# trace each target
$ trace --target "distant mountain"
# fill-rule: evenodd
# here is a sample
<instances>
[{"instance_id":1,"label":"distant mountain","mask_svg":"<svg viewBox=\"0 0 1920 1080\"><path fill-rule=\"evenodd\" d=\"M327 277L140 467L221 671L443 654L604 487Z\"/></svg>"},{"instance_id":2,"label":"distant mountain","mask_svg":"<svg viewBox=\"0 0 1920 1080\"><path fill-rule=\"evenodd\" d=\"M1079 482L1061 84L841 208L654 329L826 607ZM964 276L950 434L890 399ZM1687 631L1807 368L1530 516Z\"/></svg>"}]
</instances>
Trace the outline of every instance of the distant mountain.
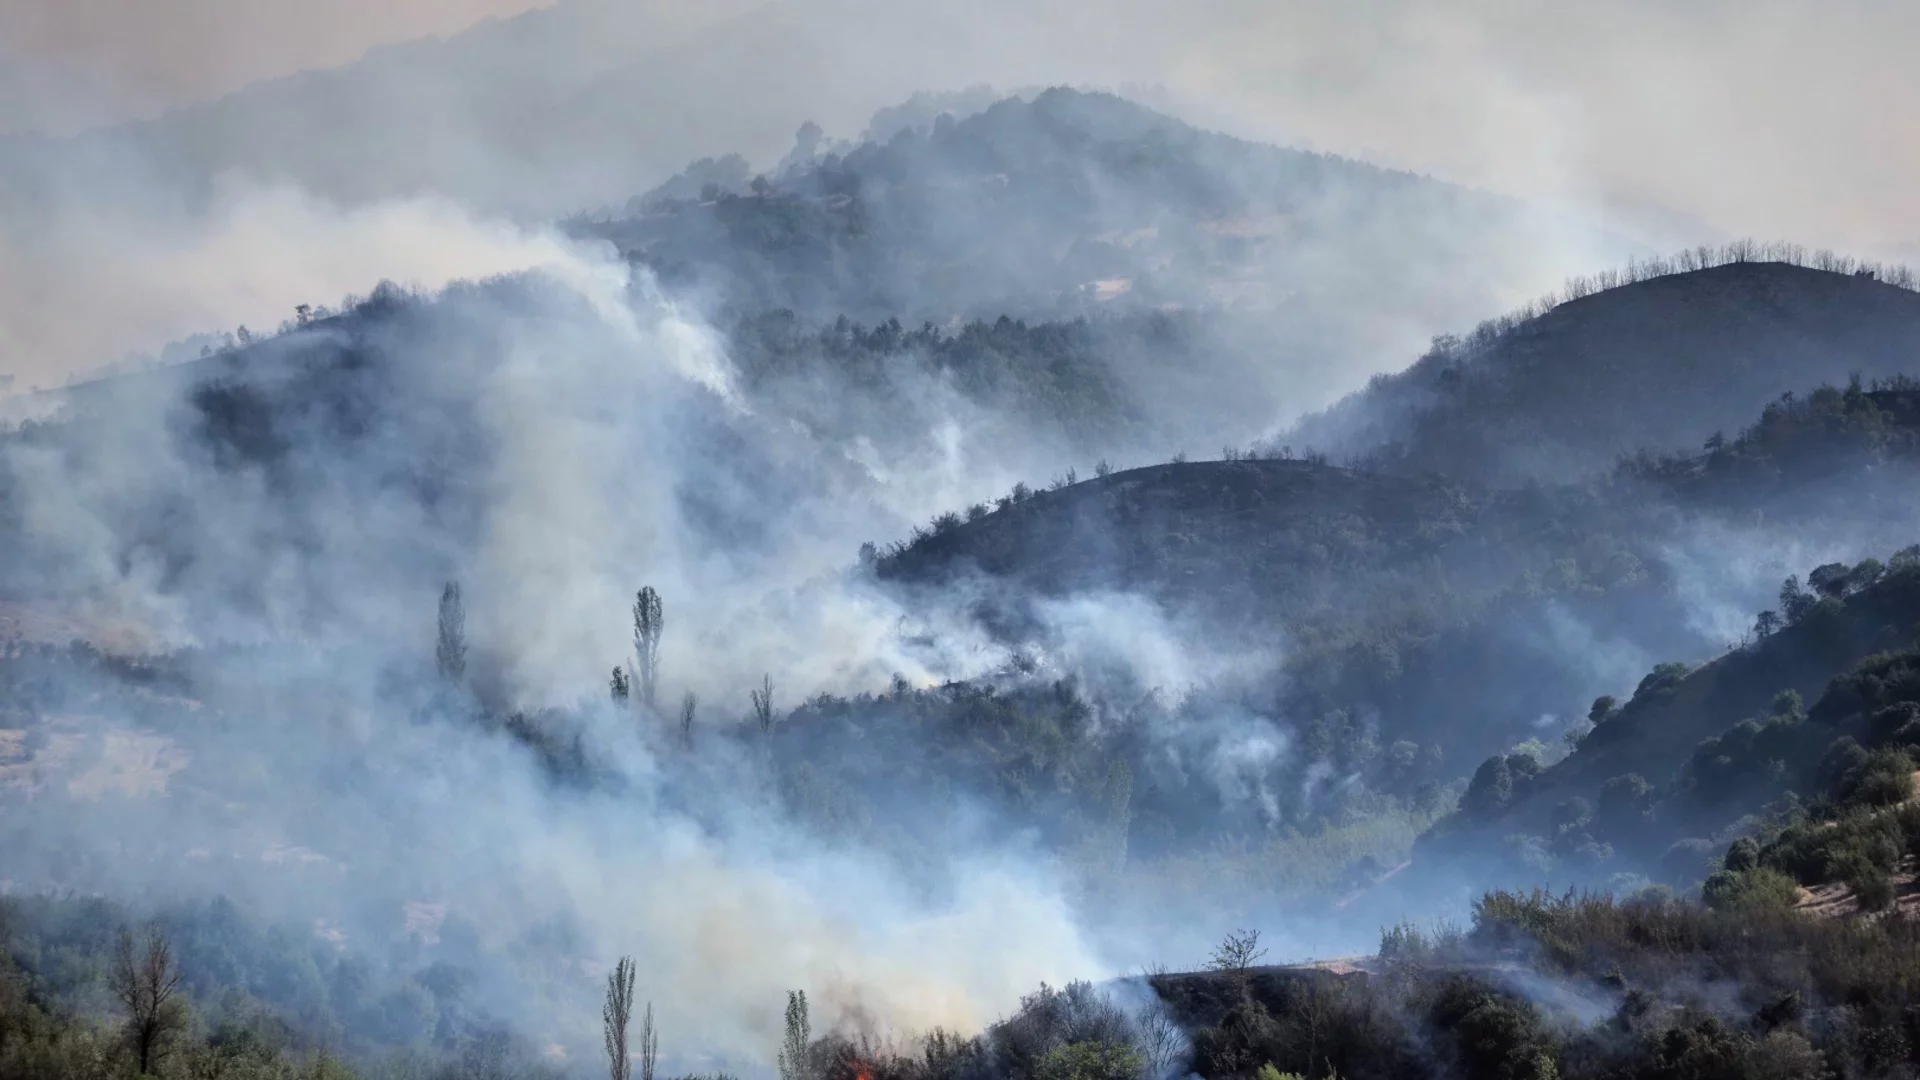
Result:
<instances>
[{"instance_id":1,"label":"distant mountain","mask_svg":"<svg viewBox=\"0 0 1920 1080\"><path fill-rule=\"evenodd\" d=\"M721 116L689 112L685 102L701 100L702 58L711 61L721 42L753 25L751 0L728 0L701 6L572 0L510 18L490 19L458 34L377 47L355 63L256 83L214 100L62 141L28 137L0 139L0 174L8 175L10 198L58 197L60 186L139 178L135 188L157 188L164 197L201 192L222 176L296 185L320 197L349 202L437 192L487 210L548 217L665 175L691 155L788 137L799 119L783 116L765 130L724 126ZM629 96L618 115L596 102L600 81L625 64L649 71L658 88L652 101ZM670 110L659 95L674 85L690 93ZM704 78L712 92L720 69ZM766 110L742 110L742 122Z\"/></svg>"},{"instance_id":2,"label":"distant mountain","mask_svg":"<svg viewBox=\"0 0 1920 1080\"><path fill-rule=\"evenodd\" d=\"M947 115L835 154L804 142L777 173L751 179L745 161L708 161L631 206L626 217L580 225L676 284L708 291L736 310L784 309L864 319L1056 314L1113 306L1242 307L1312 323L1329 302L1347 314L1364 301L1411 314L1458 310L1493 301L1490 285L1512 280L1517 268L1510 252L1539 246L1554 221L1514 201L1346 159L1261 145L1206 131L1112 95L1053 88L1030 99L1010 98L962 119ZM1294 345L1311 339L1293 330Z\"/></svg>"},{"instance_id":3,"label":"distant mountain","mask_svg":"<svg viewBox=\"0 0 1920 1080\"><path fill-rule=\"evenodd\" d=\"M1722 265L1658 276L1567 301L1538 316L1491 323L1466 339L1446 338L1404 373L1376 378L1367 389L1296 426L1290 441L1391 470L1433 471L1490 483L1562 481L1608 469L1624 454L1698 449L1710 436L1735 430L1783 394L1821 383L1920 374L1920 296L1899 270L1872 277L1838 262L1840 272L1735 254Z\"/></svg>"}]
</instances>

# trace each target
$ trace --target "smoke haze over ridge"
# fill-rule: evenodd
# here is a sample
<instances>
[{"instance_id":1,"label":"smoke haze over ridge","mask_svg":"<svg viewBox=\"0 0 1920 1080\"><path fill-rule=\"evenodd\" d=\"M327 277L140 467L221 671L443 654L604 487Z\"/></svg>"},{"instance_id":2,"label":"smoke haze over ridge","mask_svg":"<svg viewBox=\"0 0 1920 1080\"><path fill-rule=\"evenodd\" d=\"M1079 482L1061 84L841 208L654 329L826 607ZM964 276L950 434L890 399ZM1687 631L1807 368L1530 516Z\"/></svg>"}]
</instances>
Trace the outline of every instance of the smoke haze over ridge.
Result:
<instances>
[{"instance_id":1,"label":"smoke haze over ridge","mask_svg":"<svg viewBox=\"0 0 1920 1080\"><path fill-rule=\"evenodd\" d=\"M1885 256L1920 237L1892 179L1913 172L1919 147L1875 121L1920 91L1896 50L1916 32L1908 8L1862 0L1833 6L1633 3L1555 12L1494 0L1452 6L1226 2L1177 6L1134 0L1088 12L1083 5L887 5L880 10L828 0L761 7L563 4L528 17L541 26L596 25L601 42L560 31L542 62L613 72L624 50L651 51L653 44L772 34L761 62L804 65L815 77L799 100L758 100L751 80L713 106L716 117L768 116L758 143L718 129L711 145L683 147L681 158L736 149L778 155L785 135L806 118L848 132L879 104L944 84L1159 83L1207 122L1259 138L1351 154L1487 187L1617 211L1727 235L1764 233ZM357 49L428 33L450 34L476 19L514 14L510 0L414 0L372 12L343 0L300 8L207 2L142 5L137 10L25 0L0 28L21 81L37 70L77 72L37 90L19 90L0 127L58 126L62 98L107 97L100 120L147 111L146 100L179 106L255 79L343 61ZM1770 117L1764 128L1738 121L1749 109ZM431 54L407 62L431 78ZM648 119L623 133L645 139ZM1666 233L1662 245L1698 239ZM810 50L843 60L817 63Z\"/></svg>"},{"instance_id":2,"label":"smoke haze over ridge","mask_svg":"<svg viewBox=\"0 0 1920 1080\"><path fill-rule=\"evenodd\" d=\"M0 649L0 665L45 663L0 716L8 890L81 890L161 908L225 897L325 956L369 962L402 1005L457 968L470 1005L585 1068L594 1054L593 1000L613 958L638 956L676 1067L769 1072L784 991L807 988L823 1029L903 1038L938 1027L977 1033L1037 986L1159 963L1196 967L1227 925L1265 925L1276 961L1362 950L1411 897L1449 911L1513 865L1477 852L1406 894L1372 888L1460 798L1480 754L1559 760L1588 699L1627 691L1654 662L1739 650L1783 575L1890 553L1919 527L1894 435L1829 479L1784 471L1756 496L1676 494L1601 452L1568 452L1546 484L1389 472L1274 445L1296 419L1419 357L1427 342L1632 253L1751 231L1895 256L1920 227L1902 186L1920 147L1874 118L1920 89L1899 51L1920 14L1863 2L1824 18L1784 4L1625 5L1546 13L1526 5L1172 3L564 2L522 14L518 0L281 7L178 0L137 9L29 1L0 15L1 398L18 411L0 437L0 626L38 610L127 656ZM665 597L659 701L629 704L636 588ZM1645 326L1725 285L1716 268L1614 298ZM434 1012L382 1005L341 1025L451 1044ZM435 670L434 605L458 581L466 658ZM1705 392L1646 378L1608 399L1621 412ZM1668 464L1706 474L1724 435L1689 431L1652 450L1709 454ZM1859 359L1807 317L1781 318L1829 366ZM1441 394L1479 353L1455 340L1424 359ZM1920 319L1902 292L1874 310L1897 343ZM1275 148L1305 147L1434 174L1446 183ZM1856 297L1893 286L1822 270L1821 286ZM1589 410L1591 388L1544 381L1556 408ZM1701 316L1708 342L1762 295ZM1038 87L1123 86L1159 114L1111 96Z\"/></svg>"}]
</instances>

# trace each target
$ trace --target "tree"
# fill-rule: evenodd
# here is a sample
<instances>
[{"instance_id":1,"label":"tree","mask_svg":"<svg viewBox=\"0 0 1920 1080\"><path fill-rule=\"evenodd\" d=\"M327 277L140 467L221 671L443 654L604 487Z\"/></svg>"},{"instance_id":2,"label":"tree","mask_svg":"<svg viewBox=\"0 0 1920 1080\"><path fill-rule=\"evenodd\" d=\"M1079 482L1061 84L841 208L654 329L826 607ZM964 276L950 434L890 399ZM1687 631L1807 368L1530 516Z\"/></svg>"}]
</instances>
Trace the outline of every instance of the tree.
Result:
<instances>
[{"instance_id":1,"label":"tree","mask_svg":"<svg viewBox=\"0 0 1920 1080\"><path fill-rule=\"evenodd\" d=\"M1597 802L1596 817L1607 829L1617 831L1633 828L1647 819L1653 791L1653 786L1638 773L1627 773L1610 779L1601 786Z\"/></svg>"},{"instance_id":2,"label":"tree","mask_svg":"<svg viewBox=\"0 0 1920 1080\"><path fill-rule=\"evenodd\" d=\"M616 665L612 670L612 674L610 682L610 693L612 701L618 704L625 704L630 698L631 685L630 681L620 666Z\"/></svg>"},{"instance_id":3,"label":"tree","mask_svg":"<svg viewBox=\"0 0 1920 1080\"><path fill-rule=\"evenodd\" d=\"M132 933L123 927L117 942L110 977L112 993L127 1012L127 1032L142 1076L150 1074L167 1047L168 1039L187 1024L183 1006L175 997L181 977L171 958L170 945L156 926L147 927L143 948L137 947Z\"/></svg>"},{"instance_id":4,"label":"tree","mask_svg":"<svg viewBox=\"0 0 1920 1080\"><path fill-rule=\"evenodd\" d=\"M1784 581L1779 594L1779 609L1785 620L1789 623L1795 622L1813 606L1815 600L1803 590L1797 576L1790 576Z\"/></svg>"},{"instance_id":5,"label":"tree","mask_svg":"<svg viewBox=\"0 0 1920 1080\"><path fill-rule=\"evenodd\" d=\"M1830 563L1818 567L1809 573L1807 581L1808 587L1820 596L1836 598L1844 597L1849 590L1850 580L1850 569L1845 563Z\"/></svg>"},{"instance_id":6,"label":"tree","mask_svg":"<svg viewBox=\"0 0 1920 1080\"><path fill-rule=\"evenodd\" d=\"M645 1006L641 1028L640 1050L641 1080L655 1080L655 1075L657 1056L657 1034L651 1002L649 1000Z\"/></svg>"},{"instance_id":7,"label":"tree","mask_svg":"<svg viewBox=\"0 0 1920 1080\"><path fill-rule=\"evenodd\" d=\"M696 718L697 698L693 692L689 691L684 696L681 704L680 715L680 736L684 748L691 749L693 741L693 732Z\"/></svg>"},{"instance_id":8,"label":"tree","mask_svg":"<svg viewBox=\"0 0 1920 1080\"><path fill-rule=\"evenodd\" d=\"M1752 837L1741 837L1733 842L1728 848L1723 864L1725 870L1737 873L1751 871L1759 866L1761 849L1756 839Z\"/></svg>"},{"instance_id":9,"label":"tree","mask_svg":"<svg viewBox=\"0 0 1920 1080\"><path fill-rule=\"evenodd\" d=\"M1513 796L1513 778L1508 759L1502 755L1487 759L1476 771L1462 799L1462 809L1471 817L1482 820L1488 820L1505 811Z\"/></svg>"},{"instance_id":10,"label":"tree","mask_svg":"<svg viewBox=\"0 0 1920 1080\"><path fill-rule=\"evenodd\" d=\"M638 592L632 611L634 624L633 637L641 695L641 700L650 710L655 706L658 670L658 649L664 621L661 599L653 587L647 586Z\"/></svg>"},{"instance_id":11,"label":"tree","mask_svg":"<svg viewBox=\"0 0 1920 1080\"><path fill-rule=\"evenodd\" d=\"M468 647L465 628L465 616L461 588L457 581L449 581L444 587L439 607L436 658L441 677L450 682L457 682L464 677Z\"/></svg>"},{"instance_id":12,"label":"tree","mask_svg":"<svg viewBox=\"0 0 1920 1080\"><path fill-rule=\"evenodd\" d=\"M1779 630L1781 623L1778 613L1771 610L1766 610L1759 613L1756 619L1754 630L1755 636L1760 639L1766 639Z\"/></svg>"},{"instance_id":13,"label":"tree","mask_svg":"<svg viewBox=\"0 0 1920 1080\"><path fill-rule=\"evenodd\" d=\"M805 991L789 991L785 1017L785 1026L782 1044L777 1056L778 1069L781 1080L813 1080L810 1058L810 1025Z\"/></svg>"},{"instance_id":14,"label":"tree","mask_svg":"<svg viewBox=\"0 0 1920 1080\"><path fill-rule=\"evenodd\" d=\"M1131 800L1134 783L1132 771L1123 759L1116 759L1110 767L1106 787L1107 829L1113 863L1116 870L1124 868L1128 854L1128 841L1132 818Z\"/></svg>"},{"instance_id":15,"label":"tree","mask_svg":"<svg viewBox=\"0 0 1920 1080\"><path fill-rule=\"evenodd\" d=\"M751 690L750 694L755 720L763 735L770 738L774 719L772 697L773 688L769 674L763 677L762 687Z\"/></svg>"},{"instance_id":16,"label":"tree","mask_svg":"<svg viewBox=\"0 0 1920 1080\"><path fill-rule=\"evenodd\" d=\"M628 1028L633 998L635 967L632 957L622 957L608 977L603 1012L603 1030L604 1044L609 1060L610 1080L629 1080L631 1073L631 1060L628 1050Z\"/></svg>"},{"instance_id":17,"label":"tree","mask_svg":"<svg viewBox=\"0 0 1920 1080\"><path fill-rule=\"evenodd\" d=\"M1244 976L1254 963L1265 955L1267 950L1259 946L1260 932L1256 930L1242 930L1232 931L1216 946L1208 961L1208 969L1235 976Z\"/></svg>"}]
</instances>

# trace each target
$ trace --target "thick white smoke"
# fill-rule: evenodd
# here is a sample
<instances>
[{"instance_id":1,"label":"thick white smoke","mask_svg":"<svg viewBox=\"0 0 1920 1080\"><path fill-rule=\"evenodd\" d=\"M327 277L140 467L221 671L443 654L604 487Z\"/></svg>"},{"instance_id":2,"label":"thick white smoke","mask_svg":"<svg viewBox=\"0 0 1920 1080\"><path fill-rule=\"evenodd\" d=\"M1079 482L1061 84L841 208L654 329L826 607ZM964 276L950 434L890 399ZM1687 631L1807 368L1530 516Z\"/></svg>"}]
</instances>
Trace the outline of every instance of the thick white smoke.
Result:
<instances>
[{"instance_id":1,"label":"thick white smoke","mask_svg":"<svg viewBox=\"0 0 1920 1080\"><path fill-rule=\"evenodd\" d=\"M142 624L156 648L192 646L208 713L247 721L160 729L178 767L135 796L83 782L57 797L76 808L64 818L41 806L21 881L59 849L102 854L89 886L144 896L232 894L271 916L340 927L348 947L380 947L408 904L478 930L483 945L524 965L515 983L489 988L499 1009L567 1046L589 1044L597 972L623 952L635 953L675 1054L717 1054L743 1065L773 1046L785 989L809 988L829 1022L855 1014L894 1030L978 1029L1038 983L1102 970L1075 922L1065 877L1014 846L949 851L951 890L930 896L875 854L827 849L775 809L779 800L721 742L696 755L672 751L659 725L605 705L607 670L630 661L628 606L642 583L666 598L663 700L697 691L705 724L734 724L764 671L789 707L807 694L968 675L995 659L990 646L950 627L933 653L902 641L900 610L851 571L860 539L905 531L891 507L939 495L904 495L839 453L743 402L717 336L623 266L541 236L474 226L436 206L384 209L368 226L457 260L474 251L529 270L416 301L378 327L328 322L266 344L248 360L268 386L281 352L356 347L386 366L379 411L402 422L374 428L340 456L319 427L288 426L281 464L224 467L203 454L187 380L170 371L72 398L87 445L11 447L16 492L34 549L55 552L42 586L71 604ZM585 703L587 751L612 772L584 793L559 790L510 739L436 716L430 672L434 604L443 577L464 582L476 687L506 708ZM395 474L444 472L470 514L436 512ZM529 972L519 938L554 922L571 928L576 952L547 955ZM73 720L66 733L84 741L149 729L149 717L117 714ZM274 248L303 240L306 211L293 200L294 229L272 235ZM325 412L327 387L275 390ZM111 859L135 834L148 858ZM158 521L163 534L149 547L135 536ZM153 517L152 495L182 503Z\"/></svg>"}]
</instances>

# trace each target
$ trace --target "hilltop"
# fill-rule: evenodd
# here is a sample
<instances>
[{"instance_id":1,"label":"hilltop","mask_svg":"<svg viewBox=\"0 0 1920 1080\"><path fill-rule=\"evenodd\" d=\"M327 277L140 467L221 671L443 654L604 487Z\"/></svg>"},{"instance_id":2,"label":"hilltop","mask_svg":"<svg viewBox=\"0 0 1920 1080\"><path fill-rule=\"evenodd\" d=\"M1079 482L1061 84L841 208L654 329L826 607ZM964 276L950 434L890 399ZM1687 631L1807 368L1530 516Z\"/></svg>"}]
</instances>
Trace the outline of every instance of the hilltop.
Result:
<instances>
[{"instance_id":1,"label":"hilltop","mask_svg":"<svg viewBox=\"0 0 1920 1080\"><path fill-rule=\"evenodd\" d=\"M1030 316L1120 306L1241 307L1312 319L1314 303L1391 294L1406 313L1452 311L1492 299L1482 288L1511 264L1503 246L1548 226L1548 219L1518 202L1351 160L1253 143L1197 128L1114 95L1053 88L1029 98L1005 98L976 113L898 129L886 139L833 150L805 133L781 167L754 177L745 160L707 160L607 220L580 220L575 229L608 240L668 282L714 294L741 312L778 308L859 319ZM1465 276L1438 271L1460 264L1478 268Z\"/></svg>"},{"instance_id":2,"label":"hilltop","mask_svg":"<svg viewBox=\"0 0 1920 1080\"><path fill-rule=\"evenodd\" d=\"M1733 253L1707 253L1684 265L1732 259L1703 269L1658 274L1557 304L1542 315L1504 320L1464 339L1446 338L1402 374L1377 377L1367 389L1297 426L1290 439L1342 457L1359 456L1385 469L1434 471L1495 484L1570 480L1609 468L1624 455L1694 450L1714 436L1749 422L1767 403L1811 385L1920 374L1920 293L1840 265L1840 272Z\"/></svg>"}]
</instances>

